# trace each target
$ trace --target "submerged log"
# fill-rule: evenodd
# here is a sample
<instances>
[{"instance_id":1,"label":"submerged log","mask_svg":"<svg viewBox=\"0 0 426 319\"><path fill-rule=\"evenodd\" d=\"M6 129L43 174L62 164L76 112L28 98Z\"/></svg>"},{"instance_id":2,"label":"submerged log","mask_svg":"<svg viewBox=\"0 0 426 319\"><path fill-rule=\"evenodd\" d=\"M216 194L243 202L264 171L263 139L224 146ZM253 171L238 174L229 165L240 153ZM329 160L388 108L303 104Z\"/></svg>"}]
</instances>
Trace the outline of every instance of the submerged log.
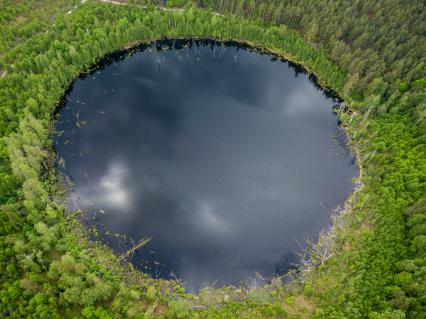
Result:
<instances>
[{"instance_id":1,"label":"submerged log","mask_svg":"<svg viewBox=\"0 0 426 319\"><path fill-rule=\"evenodd\" d=\"M142 239L137 245L130 249L125 253L120 256L120 259L123 260L127 258L128 256L132 255L135 251L144 246L150 242L152 238L148 238L146 239Z\"/></svg>"}]
</instances>

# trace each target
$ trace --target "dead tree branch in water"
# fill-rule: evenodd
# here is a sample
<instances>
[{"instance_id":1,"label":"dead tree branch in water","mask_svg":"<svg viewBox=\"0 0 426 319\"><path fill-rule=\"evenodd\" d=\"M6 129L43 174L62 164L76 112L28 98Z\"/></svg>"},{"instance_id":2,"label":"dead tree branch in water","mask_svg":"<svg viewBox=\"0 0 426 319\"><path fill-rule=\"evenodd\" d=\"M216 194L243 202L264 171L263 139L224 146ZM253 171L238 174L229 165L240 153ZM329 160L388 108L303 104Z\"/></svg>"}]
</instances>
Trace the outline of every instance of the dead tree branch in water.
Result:
<instances>
[{"instance_id":1,"label":"dead tree branch in water","mask_svg":"<svg viewBox=\"0 0 426 319\"><path fill-rule=\"evenodd\" d=\"M127 252L120 256L120 259L123 260L127 258L128 256L132 255L135 251L144 246L150 242L152 238L146 238L148 239L143 239L135 246L127 251Z\"/></svg>"}]
</instances>

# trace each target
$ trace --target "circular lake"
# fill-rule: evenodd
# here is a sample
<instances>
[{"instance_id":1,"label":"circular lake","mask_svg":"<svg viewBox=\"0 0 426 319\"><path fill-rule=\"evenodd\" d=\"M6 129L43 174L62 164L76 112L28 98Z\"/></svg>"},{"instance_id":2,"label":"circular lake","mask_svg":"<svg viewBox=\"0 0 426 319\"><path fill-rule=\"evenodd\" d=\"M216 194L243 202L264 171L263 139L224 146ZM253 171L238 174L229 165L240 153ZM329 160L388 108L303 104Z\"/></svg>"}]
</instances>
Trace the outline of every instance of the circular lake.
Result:
<instances>
[{"instance_id":1,"label":"circular lake","mask_svg":"<svg viewBox=\"0 0 426 319\"><path fill-rule=\"evenodd\" d=\"M131 54L124 52L113 54L102 62L96 70L77 79L68 93L59 112L54 140L60 169L71 183L69 209L82 209L90 226L96 225L101 239L121 255L142 241L144 245L125 258L154 277L181 279L190 292L206 286L234 284L251 281L257 273L267 277L281 274L298 261L298 255L306 246L307 239L316 240L320 231L330 224L331 212L346 199L352 188L351 178L357 174L353 157L344 145L345 137L332 110L335 100L319 88L300 68L285 61L230 43L175 41L168 51L163 48L170 43L162 42L140 47Z\"/></svg>"}]
</instances>

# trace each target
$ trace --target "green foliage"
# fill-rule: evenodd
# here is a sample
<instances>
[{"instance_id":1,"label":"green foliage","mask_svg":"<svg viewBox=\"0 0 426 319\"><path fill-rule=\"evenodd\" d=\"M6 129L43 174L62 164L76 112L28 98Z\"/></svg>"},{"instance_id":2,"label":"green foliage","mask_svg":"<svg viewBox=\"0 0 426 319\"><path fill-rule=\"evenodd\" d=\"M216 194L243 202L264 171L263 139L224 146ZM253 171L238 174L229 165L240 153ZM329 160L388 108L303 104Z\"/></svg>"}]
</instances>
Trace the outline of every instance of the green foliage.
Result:
<instances>
[{"instance_id":1,"label":"green foliage","mask_svg":"<svg viewBox=\"0 0 426 319\"><path fill-rule=\"evenodd\" d=\"M167 0L166 2L166 6L169 7L182 7L188 4L189 3L191 3L191 1L187 0Z\"/></svg>"},{"instance_id":2,"label":"green foliage","mask_svg":"<svg viewBox=\"0 0 426 319\"><path fill-rule=\"evenodd\" d=\"M408 248L408 253L405 259L401 260L396 263L396 267L397 273L394 278L394 286L390 291L391 303L397 308L405 310L407 314L407 318L417 318L426 317L426 289L424 283L426 283L426 199L424 197L405 211L406 225L406 239Z\"/></svg>"},{"instance_id":3,"label":"green foliage","mask_svg":"<svg viewBox=\"0 0 426 319\"><path fill-rule=\"evenodd\" d=\"M325 50L335 63L348 70L350 80L347 84L346 97L350 96L353 101L365 102L368 96L361 93L376 79L380 78L390 84L383 96L407 92L410 83L425 76L425 58L426 44L424 40L425 16L425 5L423 1L413 1L409 3L395 0L391 1L380 0L376 1L332 0L274 0L270 1L258 0L202 0L198 2L203 6L211 8L222 13L230 13L253 18L255 17L274 24L283 24L299 32L305 40ZM360 105L352 103L352 107Z\"/></svg>"},{"instance_id":4,"label":"green foliage","mask_svg":"<svg viewBox=\"0 0 426 319\"><path fill-rule=\"evenodd\" d=\"M189 305L186 301L180 300L175 300L177 301L172 301L168 304L169 308L167 316L171 318L179 318L177 319L183 318L187 318L191 316L191 313Z\"/></svg>"},{"instance_id":5,"label":"green foliage","mask_svg":"<svg viewBox=\"0 0 426 319\"><path fill-rule=\"evenodd\" d=\"M50 0L42 3L37 1L3 1L0 5L0 72L7 71L6 76L0 78L0 260L0 314L12 318L149 318L153 317L180 318L196 317L207 318L292 318L294 308L310 315L310 304L314 303L313 318L425 318L426 217L425 208L426 174L426 81L422 32L425 12L421 3L384 2L298 1L195 1L199 4L238 16L224 16L193 8L183 11L139 7L159 1L133 1L134 5L119 5L91 2ZM332 257L304 276L303 298L295 293L283 297L279 289L254 291L230 300L222 298L215 304L195 312L191 300L180 287L161 289L155 280L143 285L114 263L105 261L105 253L98 259L99 248L92 248L72 221L64 215L64 206L56 201L58 185L53 173L54 156L50 139L51 117L65 89L81 71L85 71L107 54L131 44L167 37L188 37L236 40L263 48L302 64L326 87L333 87L358 113L341 114L341 120L347 127L350 139L358 151L364 173L362 177L363 189L356 194L351 212L339 229ZM169 6L182 6L188 1L168 1L159 4ZM306 308L299 303L308 298Z\"/></svg>"}]
</instances>

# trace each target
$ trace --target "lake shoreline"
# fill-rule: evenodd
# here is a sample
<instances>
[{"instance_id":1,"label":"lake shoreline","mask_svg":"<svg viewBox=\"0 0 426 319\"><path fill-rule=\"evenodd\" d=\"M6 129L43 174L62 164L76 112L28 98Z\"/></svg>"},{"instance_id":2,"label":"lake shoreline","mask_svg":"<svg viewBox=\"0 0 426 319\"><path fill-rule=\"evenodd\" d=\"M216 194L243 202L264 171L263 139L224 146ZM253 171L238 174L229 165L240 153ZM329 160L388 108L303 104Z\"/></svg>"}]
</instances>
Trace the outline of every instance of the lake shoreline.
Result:
<instances>
[{"instance_id":1,"label":"lake shoreline","mask_svg":"<svg viewBox=\"0 0 426 319\"><path fill-rule=\"evenodd\" d=\"M183 41L179 44L189 44L189 43L213 45L233 45L243 49L248 49L249 51L267 55L277 59L283 62L288 62L290 66L294 67L298 72L307 74L310 80L328 96L338 100L339 105L342 105L342 101L339 97L338 94L331 90L325 91L315 76L314 76L299 64L290 61L283 57L278 56L278 54L272 53L273 51L257 47L248 43L237 42L232 40L223 42L209 39L193 38L186 38L182 39L163 39L159 41L139 43L126 46L124 50L119 50L112 53L103 58L86 72L82 72L80 76L89 76L101 70L114 61L120 60L148 47L148 46L159 47L167 46L172 47L176 44L175 41ZM66 96L72 89L72 85L70 85L55 113L57 113L63 104ZM341 108L343 111L350 112L347 108ZM352 196L351 192L347 200ZM343 126L346 134L346 128ZM356 160L357 164L359 162L357 158Z\"/></svg>"}]
</instances>

